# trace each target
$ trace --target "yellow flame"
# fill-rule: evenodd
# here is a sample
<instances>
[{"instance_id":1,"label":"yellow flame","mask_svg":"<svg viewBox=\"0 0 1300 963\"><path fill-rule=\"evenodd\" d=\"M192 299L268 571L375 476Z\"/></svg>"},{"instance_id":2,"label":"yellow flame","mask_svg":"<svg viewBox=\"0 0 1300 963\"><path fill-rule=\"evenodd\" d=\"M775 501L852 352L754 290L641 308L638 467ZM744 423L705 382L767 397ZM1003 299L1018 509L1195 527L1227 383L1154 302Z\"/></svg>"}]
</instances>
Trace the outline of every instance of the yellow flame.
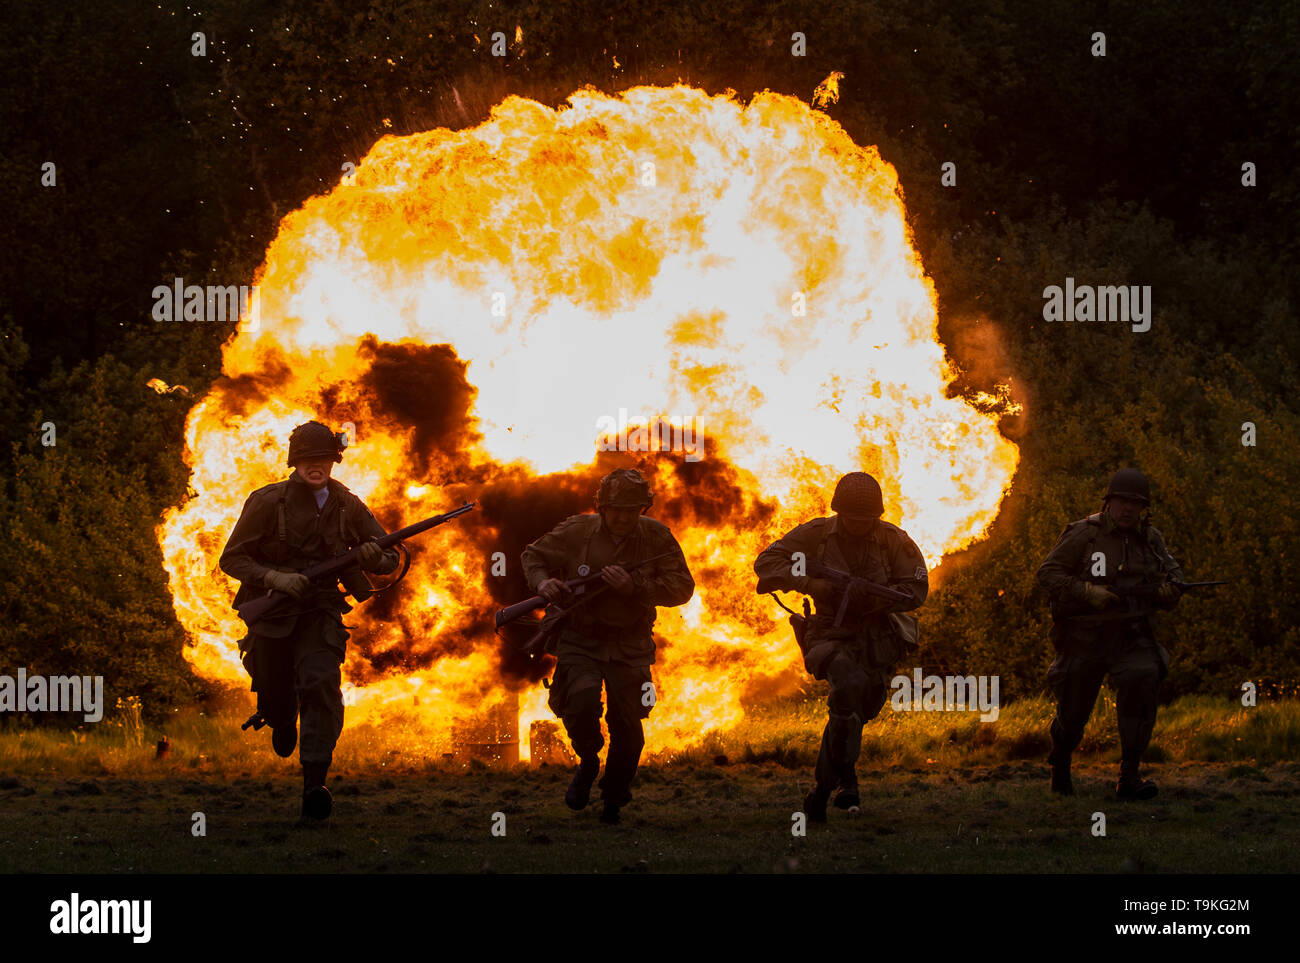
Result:
<instances>
[{"instance_id":1,"label":"yellow flame","mask_svg":"<svg viewBox=\"0 0 1300 963\"><path fill-rule=\"evenodd\" d=\"M174 386L170 386L163 380L156 378L151 378L146 382L146 386L151 388L159 394L181 393L188 396L190 393L187 387L179 384Z\"/></svg>"},{"instance_id":2,"label":"yellow flame","mask_svg":"<svg viewBox=\"0 0 1300 963\"><path fill-rule=\"evenodd\" d=\"M844 73L834 70L827 78L816 86L812 100L812 105L817 108L823 108L831 104L837 103L839 99L839 80L843 79Z\"/></svg>"},{"instance_id":3,"label":"yellow flame","mask_svg":"<svg viewBox=\"0 0 1300 963\"><path fill-rule=\"evenodd\" d=\"M292 426L316 416L323 384L338 385L350 419L367 426L336 475L373 507L388 505L404 521L451 504L446 487L508 465L541 475L591 464L601 419L629 413L699 426L716 447L707 455L732 464L737 491L725 496L740 520L760 501L778 506L767 527L687 521L674 527L699 585L689 605L660 612L656 708L646 727L650 748L675 748L743 718L746 701L792 689L804 676L786 623L754 589L752 559L771 539L809 517L826 513L833 484L845 470L869 470L883 483L887 519L904 525L933 563L985 533L1017 468L1018 452L997 430L998 417L1011 407L1005 388L970 402L947 394L955 374L938 339L935 293L911 245L896 172L872 147L859 147L836 122L795 98L764 92L747 105L681 85L634 88L614 98L586 88L559 110L510 96L478 128L383 137L359 165L354 184L312 199L283 221L258 278L263 322L225 344L223 371L230 378L285 372L268 398L247 408L218 390L194 407L185 432L195 498L166 514L159 531L178 617L192 638L186 656L202 675L246 684L234 645L243 633L229 605L234 585L219 572L216 560L249 491L284 476L284 443ZM483 560L454 525L435 531L441 563L412 569L403 625L378 623L364 605L347 619L381 654L409 644L426 667L378 677L353 649L346 664L352 720L415 710L436 739L500 691ZM472 414L482 435L454 464L435 460L426 477L414 477L411 432L371 411L360 382L369 364L356 345L367 334L385 343L452 344L478 394ZM484 628L471 655L431 660L441 632L469 610ZM550 716L539 688L520 697L521 749L526 756L527 723ZM662 457L650 467L661 494L681 486ZM818 87L834 101L838 71Z\"/></svg>"}]
</instances>

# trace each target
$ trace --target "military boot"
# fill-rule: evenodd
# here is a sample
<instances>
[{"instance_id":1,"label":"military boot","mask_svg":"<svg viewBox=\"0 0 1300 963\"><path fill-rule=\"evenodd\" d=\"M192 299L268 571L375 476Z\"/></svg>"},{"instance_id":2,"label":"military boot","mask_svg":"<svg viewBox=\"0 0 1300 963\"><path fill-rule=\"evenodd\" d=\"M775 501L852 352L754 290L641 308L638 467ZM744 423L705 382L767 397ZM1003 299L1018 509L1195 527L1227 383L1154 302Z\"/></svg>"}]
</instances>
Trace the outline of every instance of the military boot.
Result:
<instances>
[{"instance_id":1,"label":"military boot","mask_svg":"<svg viewBox=\"0 0 1300 963\"><path fill-rule=\"evenodd\" d=\"M592 786L598 774L600 765L599 757L593 756L582 759L565 794L564 799L567 806L575 811L584 809L588 805Z\"/></svg>"},{"instance_id":2,"label":"military boot","mask_svg":"<svg viewBox=\"0 0 1300 963\"><path fill-rule=\"evenodd\" d=\"M1154 782L1141 779L1136 770L1122 771L1117 785L1116 798L1122 801L1131 801L1151 799L1157 795L1158 789Z\"/></svg>"},{"instance_id":3,"label":"military boot","mask_svg":"<svg viewBox=\"0 0 1300 963\"><path fill-rule=\"evenodd\" d=\"M842 781L839 789L834 798L833 804L836 808L853 813L860 811L860 796L856 778Z\"/></svg>"},{"instance_id":4,"label":"military boot","mask_svg":"<svg viewBox=\"0 0 1300 963\"><path fill-rule=\"evenodd\" d=\"M827 805L830 795L830 789L817 784L805 797L803 803L803 811L808 821L822 823L827 822Z\"/></svg>"},{"instance_id":5,"label":"military boot","mask_svg":"<svg viewBox=\"0 0 1300 963\"><path fill-rule=\"evenodd\" d=\"M1071 777L1071 761L1069 756L1063 756L1058 763L1058 758L1054 753L1048 760L1052 767L1051 784L1051 792L1068 796L1075 795Z\"/></svg>"},{"instance_id":6,"label":"military boot","mask_svg":"<svg viewBox=\"0 0 1300 963\"><path fill-rule=\"evenodd\" d=\"M620 812L620 807L616 802L611 799L605 799L599 819L600 822L611 825L617 824L621 821Z\"/></svg>"},{"instance_id":7,"label":"military boot","mask_svg":"<svg viewBox=\"0 0 1300 963\"><path fill-rule=\"evenodd\" d=\"M332 796L324 784L329 766L322 764L303 764L304 786L302 816L303 821L318 822L326 820L332 811Z\"/></svg>"}]
</instances>

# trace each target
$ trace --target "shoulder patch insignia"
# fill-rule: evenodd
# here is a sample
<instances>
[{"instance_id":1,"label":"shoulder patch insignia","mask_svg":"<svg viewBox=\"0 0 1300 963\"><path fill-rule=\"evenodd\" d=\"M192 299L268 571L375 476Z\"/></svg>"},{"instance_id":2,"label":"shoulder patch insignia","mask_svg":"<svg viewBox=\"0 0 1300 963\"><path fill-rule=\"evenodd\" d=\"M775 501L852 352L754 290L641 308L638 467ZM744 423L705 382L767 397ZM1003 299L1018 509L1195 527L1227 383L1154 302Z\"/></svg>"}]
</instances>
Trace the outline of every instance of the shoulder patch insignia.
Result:
<instances>
[{"instance_id":1,"label":"shoulder patch insignia","mask_svg":"<svg viewBox=\"0 0 1300 963\"><path fill-rule=\"evenodd\" d=\"M927 578L926 569L922 566L917 566L914 577L918 581L925 581Z\"/></svg>"}]
</instances>

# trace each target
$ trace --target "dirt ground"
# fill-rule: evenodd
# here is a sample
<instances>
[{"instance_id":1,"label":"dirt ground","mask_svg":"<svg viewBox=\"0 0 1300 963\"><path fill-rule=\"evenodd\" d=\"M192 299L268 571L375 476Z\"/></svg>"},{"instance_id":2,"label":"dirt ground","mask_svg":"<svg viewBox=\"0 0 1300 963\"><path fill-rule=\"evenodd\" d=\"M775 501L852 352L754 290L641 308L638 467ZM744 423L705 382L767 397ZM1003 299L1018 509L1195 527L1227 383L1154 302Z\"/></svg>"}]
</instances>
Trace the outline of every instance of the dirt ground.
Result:
<instances>
[{"instance_id":1,"label":"dirt ground","mask_svg":"<svg viewBox=\"0 0 1300 963\"><path fill-rule=\"evenodd\" d=\"M721 761L643 767L620 826L598 823L598 802L576 814L561 802L570 773L557 767L437 769L331 773L334 814L324 826L298 826L301 785L293 766L272 779L243 773L81 779L0 776L0 873L316 872L345 873L773 873L938 873L1295 872L1300 866L1300 815L1293 802L1300 789L1300 765L1167 764L1149 767L1161 795L1143 803L1115 802L1112 766L1076 768L1077 797L1053 797L1043 763L1023 762L949 769L895 767L862 773L862 813L854 815L832 809L827 825L808 825L804 837L793 832L810 773L773 764L731 764ZM1105 836L1097 834L1097 812L1105 815Z\"/></svg>"}]
</instances>

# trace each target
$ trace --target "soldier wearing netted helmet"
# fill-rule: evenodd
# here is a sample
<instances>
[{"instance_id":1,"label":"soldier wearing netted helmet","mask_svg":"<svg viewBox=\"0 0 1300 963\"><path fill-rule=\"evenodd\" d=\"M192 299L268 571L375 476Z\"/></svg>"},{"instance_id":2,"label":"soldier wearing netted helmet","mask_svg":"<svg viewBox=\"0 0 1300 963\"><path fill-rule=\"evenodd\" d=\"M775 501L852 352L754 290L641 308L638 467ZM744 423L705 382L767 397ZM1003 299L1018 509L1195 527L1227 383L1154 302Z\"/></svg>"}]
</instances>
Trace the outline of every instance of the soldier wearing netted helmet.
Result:
<instances>
[{"instance_id":1,"label":"soldier wearing netted helmet","mask_svg":"<svg viewBox=\"0 0 1300 963\"><path fill-rule=\"evenodd\" d=\"M677 541L667 526L644 515L654 501L648 484L637 470L617 469L601 479L597 496L597 513L572 516L528 546L522 556L525 576L532 591L564 607L573 601L564 582L600 572L603 585L586 587L591 598L573 606L555 637L556 668L547 703L565 727L580 762L564 800L575 811L585 808L600 768L599 753L605 742L600 727L602 684L606 695L605 719L611 740L602 782L602 822L618 823L620 809L632 799L630 789L644 745L642 720L649 715L656 699L650 667L656 659L652 630L658 606L679 606L691 600L695 585ZM665 556L628 572L623 566Z\"/></svg>"},{"instance_id":2,"label":"soldier wearing netted helmet","mask_svg":"<svg viewBox=\"0 0 1300 963\"><path fill-rule=\"evenodd\" d=\"M288 465L294 470L288 479L257 489L248 498L220 558L221 570L241 583L233 603L236 607L271 590L284 592L295 600L274 618L261 619L239 645L257 697L257 712L248 725L272 727L272 748L282 757L290 758L297 746L303 773L303 820L316 821L328 818L333 804L325 779L344 720L340 669L349 635L341 616L352 609L336 586L311 583L302 570L358 546L359 568L384 575L400 564L396 549L382 549L373 542L387 533L362 501L330 475L335 464L341 461L345 438L320 422L311 421L294 429L289 438Z\"/></svg>"},{"instance_id":3,"label":"soldier wearing netted helmet","mask_svg":"<svg viewBox=\"0 0 1300 963\"><path fill-rule=\"evenodd\" d=\"M793 529L765 549L754 563L760 593L791 589L812 597L817 610L792 619L806 668L817 680L829 680L828 715L815 772L815 784L804 800L804 813L811 821L825 821L828 801L835 790L835 807L856 812L861 802L856 767L864 724L877 715L884 704L894 665L915 645L915 619L905 614L921 606L928 593L928 573L923 554L904 530L881 519L884 508L880 485L866 472L851 472L840 478L831 501L832 516L816 518ZM896 598L882 598L863 591L863 581L895 590ZM826 569L853 576L856 582L839 582L823 576Z\"/></svg>"},{"instance_id":4,"label":"soldier wearing netted helmet","mask_svg":"<svg viewBox=\"0 0 1300 963\"><path fill-rule=\"evenodd\" d=\"M1070 764L1106 675L1115 691L1122 761L1116 795L1121 800L1152 799L1157 793L1156 784L1139 776L1140 761L1150 741L1156 716L1158 685L1168 673L1169 653L1157 641L1151 616L1154 609L1173 609L1181 598L1182 571L1166 547L1162 533L1149 523L1150 487L1147 477L1135 469L1122 469L1114 474L1104 495L1102 511L1069 524L1038 570L1037 579L1053 603L1054 625L1052 635L1057 654L1046 679L1057 700L1057 712L1051 724L1052 791L1065 795L1074 794ZM1150 604L1127 605L1120 595L1147 590Z\"/></svg>"}]
</instances>

